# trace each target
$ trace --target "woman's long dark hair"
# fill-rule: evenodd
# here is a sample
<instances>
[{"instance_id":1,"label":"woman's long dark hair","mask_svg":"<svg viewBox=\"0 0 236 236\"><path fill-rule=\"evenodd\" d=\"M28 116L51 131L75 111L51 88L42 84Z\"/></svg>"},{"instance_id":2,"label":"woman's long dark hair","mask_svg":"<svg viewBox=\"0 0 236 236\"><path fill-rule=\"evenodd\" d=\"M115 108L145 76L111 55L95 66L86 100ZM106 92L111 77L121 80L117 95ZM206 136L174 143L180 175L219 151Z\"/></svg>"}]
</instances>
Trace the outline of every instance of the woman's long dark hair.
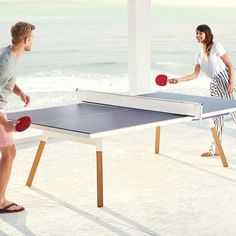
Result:
<instances>
[{"instance_id":1,"label":"woman's long dark hair","mask_svg":"<svg viewBox=\"0 0 236 236\"><path fill-rule=\"evenodd\" d=\"M204 25L203 23L203 25L199 25L196 29L197 31L204 32L206 36L206 37L203 43L204 45L204 49L205 53L207 56L208 57L213 44L213 35L211 29L208 25Z\"/></svg>"}]
</instances>

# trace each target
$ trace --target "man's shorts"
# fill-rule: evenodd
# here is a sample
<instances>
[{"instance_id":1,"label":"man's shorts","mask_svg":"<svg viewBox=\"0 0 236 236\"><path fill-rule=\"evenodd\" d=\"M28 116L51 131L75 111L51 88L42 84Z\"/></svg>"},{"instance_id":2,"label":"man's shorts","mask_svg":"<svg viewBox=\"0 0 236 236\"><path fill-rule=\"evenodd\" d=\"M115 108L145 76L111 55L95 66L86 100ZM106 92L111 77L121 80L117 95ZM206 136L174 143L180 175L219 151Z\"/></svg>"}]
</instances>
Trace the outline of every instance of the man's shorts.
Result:
<instances>
[{"instance_id":1,"label":"man's shorts","mask_svg":"<svg viewBox=\"0 0 236 236\"><path fill-rule=\"evenodd\" d=\"M5 147L10 146L14 144L13 135L12 131L11 133L10 131L9 133L5 131L4 127L0 124L0 147ZM6 118L6 114L5 113L1 111L0 114L2 116Z\"/></svg>"}]
</instances>

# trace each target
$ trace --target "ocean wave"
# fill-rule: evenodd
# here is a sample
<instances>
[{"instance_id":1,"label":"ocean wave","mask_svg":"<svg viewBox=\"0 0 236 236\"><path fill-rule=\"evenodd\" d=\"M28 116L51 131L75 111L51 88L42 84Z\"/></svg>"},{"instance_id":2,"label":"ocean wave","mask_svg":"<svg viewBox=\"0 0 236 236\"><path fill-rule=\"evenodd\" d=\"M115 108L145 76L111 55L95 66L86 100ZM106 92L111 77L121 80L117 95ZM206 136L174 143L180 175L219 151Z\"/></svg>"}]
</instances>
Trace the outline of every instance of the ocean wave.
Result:
<instances>
[{"instance_id":1,"label":"ocean wave","mask_svg":"<svg viewBox=\"0 0 236 236\"><path fill-rule=\"evenodd\" d=\"M32 109L70 104L76 102L76 98L75 91L77 88L81 90L90 90L117 93L127 93L129 89L129 85L128 74L118 75L113 75L107 74L105 75L93 73L84 73L70 74L56 69L55 71L35 73L26 77L17 77L17 83L31 98L31 104L30 109ZM150 79L149 77L152 92L159 91L166 91L178 93L183 93L208 96L209 94L209 87L210 79L203 76L201 76L197 79L190 82L181 83L174 85L169 84L163 87L157 86L155 83L155 78L157 74L165 73L163 71L152 69ZM11 96L7 110L12 111L22 110L23 106L22 102L14 96ZM175 78L179 76L178 74L171 74L167 74L169 78Z\"/></svg>"},{"instance_id":2,"label":"ocean wave","mask_svg":"<svg viewBox=\"0 0 236 236\"><path fill-rule=\"evenodd\" d=\"M126 63L118 62L110 61L107 61L103 62L95 62L82 64L82 63L77 66L96 66L94 67L98 66L102 66L113 65L121 66L125 66L128 64Z\"/></svg>"},{"instance_id":3,"label":"ocean wave","mask_svg":"<svg viewBox=\"0 0 236 236\"><path fill-rule=\"evenodd\" d=\"M52 71L48 71L44 72L36 73L26 76L18 77L17 81L18 85L27 91L32 92L68 91L74 91L76 88L90 90L113 91L120 92L128 90L128 74L118 75L103 74L91 73L80 73L66 72L58 70L54 70Z\"/></svg>"}]
</instances>

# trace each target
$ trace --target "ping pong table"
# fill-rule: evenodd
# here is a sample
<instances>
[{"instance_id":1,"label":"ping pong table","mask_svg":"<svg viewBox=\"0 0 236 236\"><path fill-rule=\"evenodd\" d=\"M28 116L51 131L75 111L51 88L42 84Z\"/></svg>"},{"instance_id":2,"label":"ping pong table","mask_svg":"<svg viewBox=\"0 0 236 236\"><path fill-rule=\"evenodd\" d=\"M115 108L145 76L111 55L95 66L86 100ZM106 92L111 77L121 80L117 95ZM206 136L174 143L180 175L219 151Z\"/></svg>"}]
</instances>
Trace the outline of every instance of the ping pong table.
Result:
<instances>
[{"instance_id":1,"label":"ping pong table","mask_svg":"<svg viewBox=\"0 0 236 236\"><path fill-rule=\"evenodd\" d=\"M26 183L27 186L31 186L44 148L48 138L53 138L78 142L94 145L96 148L97 182L97 207L103 207L103 167L102 138L108 136L152 127L156 129L155 148L155 154L160 154L160 127L166 125L174 124L187 121L209 119L210 128L220 154L221 160L224 167L228 167L228 164L222 146L217 134L212 118L228 114L236 110L236 101L230 100L207 97L179 94L158 92L136 96L106 93L91 91L78 91L78 103L69 105L39 109L20 112L8 113L8 118L12 120L16 120L21 116L30 116L32 121L32 128L44 130Z\"/></svg>"}]
</instances>

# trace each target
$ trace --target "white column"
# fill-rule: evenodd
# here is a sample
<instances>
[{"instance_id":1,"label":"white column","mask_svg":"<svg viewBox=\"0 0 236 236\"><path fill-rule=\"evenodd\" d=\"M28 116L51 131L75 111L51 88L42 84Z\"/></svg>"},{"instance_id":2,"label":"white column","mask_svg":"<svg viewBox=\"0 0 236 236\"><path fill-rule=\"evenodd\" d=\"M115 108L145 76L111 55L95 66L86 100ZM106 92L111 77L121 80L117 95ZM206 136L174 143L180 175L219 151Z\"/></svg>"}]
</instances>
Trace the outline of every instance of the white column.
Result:
<instances>
[{"instance_id":1,"label":"white column","mask_svg":"<svg viewBox=\"0 0 236 236\"><path fill-rule=\"evenodd\" d=\"M128 0L128 62L129 84L129 93L133 95L137 94L146 93L150 92L151 88L151 29L150 23L151 15L151 0Z\"/></svg>"}]
</instances>

